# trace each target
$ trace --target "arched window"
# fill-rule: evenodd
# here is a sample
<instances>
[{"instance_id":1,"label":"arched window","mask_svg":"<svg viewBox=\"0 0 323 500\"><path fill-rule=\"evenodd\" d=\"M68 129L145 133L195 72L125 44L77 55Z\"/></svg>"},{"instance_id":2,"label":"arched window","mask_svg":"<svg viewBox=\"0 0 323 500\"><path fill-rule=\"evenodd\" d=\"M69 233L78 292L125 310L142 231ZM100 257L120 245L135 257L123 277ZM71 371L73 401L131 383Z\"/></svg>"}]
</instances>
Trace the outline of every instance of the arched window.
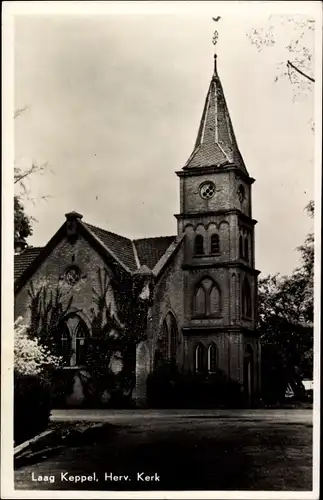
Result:
<instances>
[{"instance_id":1,"label":"arched window","mask_svg":"<svg viewBox=\"0 0 323 500\"><path fill-rule=\"evenodd\" d=\"M176 360L177 352L178 337L177 326L174 318L172 314L170 314L170 355L171 359Z\"/></svg>"},{"instance_id":2,"label":"arched window","mask_svg":"<svg viewBox=\"0 0 323 500\"><path fill-rule=\"evenodd\" d=\"M244 256L245 260L249 261L249 252L248 237L245 237L244 244Z\"/></svg>"},{"instance_id":3,"label":"arched window","mask_svg":"<svg viewBox=\"0 0 323 500\"><path fill-rule=\"evenodd\" d=\"M206 315L206 292L203 286L202 285L197 288L195 295L195 307L194 309L195 315L200 316Z\"/></svg>"},{"instance_id":4,"label":"arched window","mask_svg":"<svg viewBox=\"0 0 323 500\"><path fill-rule=\"evenodd\" d=\"M210 315L214 315L219 314L221 310L220 297L220 293L218 287L214 284L213 284L210 290L209 295L209 309Z\"/></svg>"},{"instance_id":5,"label":"arched window","mask_svg":"<svg viewBox=\"0 0 323 500\"><path fill-rule=\"evenodd\" d=\"M240 235L239 240L239 257L242 258L243 258L243 240L242 235Z\"/></svg>"},{"instance_id":6,"label":"arched window","mask_svg":"<svg viewBox=\"0 0 323 500\"><path fill-rule=\"evenodd\" d=\"M251 405L253 403L254 389L254 354L252 346L248 343L245 348L244 359L244 390L247 402Z\"/></svg>"},{"instance_id":7,"label":"arched window","mask_svg":"<svg viewBox=\"0 0 323 500\"><path fill-rule=\"evenodd\" d=\"M219 237L218 234L212 234L211 237L211 254L219 253L220 251L219 241Z\"/></svg>"},{"instance_id":8,"label":"arched window","mask_svg":"<svg viewBox=\"0 0 323 500\"><path fill-rule=\"evenodd\" d=\"M162 337L160 342L160 346L161 356L165 359L171 359L176 360L178 343L178 330L176 321L172 313L170 311L166 317L163 323L162 330Z\"/></svg>"},{"instance_id":9,"label":"arched window","mask_svg":"<svg viewBox=\"0 0 323 500\"><path fill-rule=\"evenodd\" d=\"M195 369L196 373L203 373L207 371L207 366L206 347L201 343L200 343L196 346L195 353Z\"/></svg>"},{"instance_id":10,"label":"arched window","mask_svg":"<svg viewBox=\"0 0 323 500\"><path fill-rule=\"evenodd\" d=\"M60 348L60 356L62 356L64 365L70 365L71 347L71 339L69 330L65 322L60 325L60 339L61 343Z\"/></svg>"},{"instance_id":11,"label":"arched window","mask_svg":"<svg viewBox=\"0 0 323 500\"><path fill-rule=\"evenodd\" d=\"M78 366L86 364L86 350L87 344L88 330L84 322L85 321L80 320L75 329L75 364Z\"/></svg>"},{"instance_id":12,"label":"arched window","mask_svg":"<svg viewBox=\"0 0 323 500\"><path fill-rule=\"evenodd\" d=\"M243 202L245 198L245 190L243 185L241 184L240 184L237 192L238 194L238 196L240 203L244 203Z\"/></svg>"},{"instance_id":13,"label":"arched window","mask_svg":"<svg viewBox=\"0 0 323 500\"><path fill-rule=\"evenodd\" d=\"M78 366L86 364L87 348L88 346L89 330L84 320L76 314L72 314L65 322L61 324L61 354L66 364L70 366Z\"/></svg>"},{"instance_id":14,"label":"arched window","mask_svg":"<svg viewBox=\"0 0 323 500\"><path fill-rule=\"evenodd\" d=\"M194 298L193 311L193 315L198 316L211 316L218 315L221 311L221 295L219 286L215 283L213 279L206 276L197 286L195 290Z\"/></svg>"},{"instance_id":15,"label":"arched window","mask_svg":"<svg viewBox=\"0 0 323 500\"><path fill-rule=\"evenodd\" d=\"M160 357L164 360L168 359L169 346L168 331L166 319L165 319L162 326L160 340L159 345L160 343Z\"/></svg>"},{"instance_id":16,"label":"arched window","mask_svg":"<svg viewBox=\"0 0 323 500\"><path fill-rule=\"evenodd\" d=\"M218 351L217 347L215 343L213 343L209 346L208 351L208 371L211 373L215 372L217 368L218 364Z\"/></svg>"},{"instance_id":17,"label":"arched window","mask_svg":"<svg viewBox=\"0 0 323 500\"><path fill-rule=\"evenodd\" d=\"M251 317L252 313L251 291L249 282L247 278L245 278L243 282L242 289L242 315L246 317Z\"/></svg>"},{"instance_id":18,"label":"arched window","mask_svg":"<svg viewBox=\"0 0 323 500\"><path fill-rule=\"evenodd\" d=\"M194 252L196 256L205 254L204 253L204 240L203 236L198 234L195 238L195 245Z\"/></svg>"}]
</instances>

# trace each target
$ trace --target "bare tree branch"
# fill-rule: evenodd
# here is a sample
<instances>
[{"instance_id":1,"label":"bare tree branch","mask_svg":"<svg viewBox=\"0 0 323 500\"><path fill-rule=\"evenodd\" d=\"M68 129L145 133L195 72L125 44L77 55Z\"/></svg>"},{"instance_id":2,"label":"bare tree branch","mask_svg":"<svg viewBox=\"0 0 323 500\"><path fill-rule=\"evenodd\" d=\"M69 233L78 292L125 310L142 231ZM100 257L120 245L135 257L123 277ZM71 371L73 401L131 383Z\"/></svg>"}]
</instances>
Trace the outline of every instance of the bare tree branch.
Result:
<instances>
[{"instance_id":1,"label":"bare tree branch","mask_svg":"<svg viewBox=\"0 0 323 500\"><path fill-rule=\"evenodd\" d=\"M298 68L290 61L288 59L287 63L287 67L290 68L290 67L292 68L304 77L308 79L309 80L314 83L315 81L316 80L303 72Z\"/></svg>"},{"instance_id":2,"label":"bare tree branch","mask_svg":"<svg viewBox=\"0 0 323 500\"><path fill-rule=\"evenodd\" d=\"M22 113L28 109L30 108L28 107L30 106L26 105L22 108L17 108L14 113L14 119L21 115Z\"/></svg>"},{"instance_id":3,"label":"bare tree branch","mask_svg":"<svg viewBox=\"0 0 323 500\"><path fill-rule=\"evenodd\" d=\"M18 183L22 183L23 179L27 177L36 172L41 172L45 170L47 166L47 163L39 165L33 162L32 166L23 171L19 167L15 167L14 178L14 184Z\"/></svg>"}]
</instances>

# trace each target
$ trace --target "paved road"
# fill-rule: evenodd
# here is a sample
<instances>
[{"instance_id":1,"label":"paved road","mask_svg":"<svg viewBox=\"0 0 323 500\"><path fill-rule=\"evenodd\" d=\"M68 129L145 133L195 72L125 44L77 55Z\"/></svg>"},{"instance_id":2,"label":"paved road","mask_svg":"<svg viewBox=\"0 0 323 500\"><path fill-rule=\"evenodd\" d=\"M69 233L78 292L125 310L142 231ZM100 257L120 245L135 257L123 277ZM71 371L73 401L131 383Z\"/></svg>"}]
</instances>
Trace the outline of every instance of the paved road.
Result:
<instances>
[{"instance_id":1,"label":"paved road","mask_svg":"<svg viewBox=\"0 0 323 500\"><path fill-rule=\"evenodd\" d=\"M52 417L53 421L78 421L107 422L98 441L81 446L69 448L37 464L25 466L15 472L16 489L131 490L311 490L312 460L312 412L308 410L251 410L239 411L187 410L135 411L73 410L65 411L55 410ZM38 476L50 476L54 478L52 483L31 481ZM75 483L75 477L87 476L87 481Z\"/></svg>"}]
</instances>

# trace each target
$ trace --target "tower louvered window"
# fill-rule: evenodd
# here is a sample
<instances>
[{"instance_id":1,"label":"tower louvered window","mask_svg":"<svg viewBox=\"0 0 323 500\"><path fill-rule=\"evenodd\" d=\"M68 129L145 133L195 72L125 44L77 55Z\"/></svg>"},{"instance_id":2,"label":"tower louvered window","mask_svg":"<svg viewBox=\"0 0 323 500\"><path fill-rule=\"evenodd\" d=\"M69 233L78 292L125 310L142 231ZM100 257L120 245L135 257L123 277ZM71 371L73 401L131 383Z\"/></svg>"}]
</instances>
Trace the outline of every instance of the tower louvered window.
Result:
<instances>
[{"instance_id":1,"label":"tower louvered window","mask_svg":"<svg viewBox=\"0 0 323 500\"><path fill-rule=\"evenodd\" d=\"M204 253L204 239L202 235L196 235L195 240L195 245L194 252L196 256L203 255Z\"/></svg>"},{"instance_id":2,"label":"tower louvered window","mask_svg":"<svg viewBox=\"0 0 323 500\"><path fill-rule=\"evenodd\" d=\"M244 243L244 256L245 260L249 261L249 250L248 237L246 237Z\"/></svg>"},{"instance_id":3,"label":"tower louvered window","mask_svg":"<svg viewBox=\"0 0 323 500\"><path fill-rule=\"evenodd\" d=\"M241 235L240 234L239 241L239 257L242 258L243 258L243 239Z\"/></svg>"},{"instance_id":4,"label":"tower louvered window","mask_svg":"<svg viewBox=\"0 0 323 500\"><path fill-rule=\"evenodd\" d=\"M213 254L218 253L220 252L219 237L217 234L212 234L211 239L211 253Z\"/></svg>"},{"instance_id":5,"label":"tower louvered window","mask_svg":"<svg viewBox=\"0 0 323 500\"><path fill-rule=\"evenodd\" d=\"M249 318L252 316L252 310L251 291L249 282L247 278L245 278L243 282L242 289L242 315Z\"/></svg>"}]
</instances>

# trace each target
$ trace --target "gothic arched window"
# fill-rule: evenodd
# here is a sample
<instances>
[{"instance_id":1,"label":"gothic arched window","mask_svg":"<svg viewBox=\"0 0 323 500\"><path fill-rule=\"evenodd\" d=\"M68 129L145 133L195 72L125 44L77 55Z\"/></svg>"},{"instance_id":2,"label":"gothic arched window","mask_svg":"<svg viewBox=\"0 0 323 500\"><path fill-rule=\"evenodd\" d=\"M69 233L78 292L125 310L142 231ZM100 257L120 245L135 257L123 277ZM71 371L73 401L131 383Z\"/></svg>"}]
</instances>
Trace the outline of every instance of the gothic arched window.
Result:
<instances>
[{"instance_id":1,"label":"gothic arched window","mask_svg":"<svg viewBox=\"0 0 323 500\"><path fill-rule=\"evenodd\" d=\"M71 347L71 339L70 332L65 322L60 325L60 355L61 355L63 359L63 363L66 365L70 365Z\"/></svg>"},{"instance_id":2,"label":"gothic arched window","mask_svg":"<svg viewBox=\"0 0 323 500\"><path fill-rule=\"evenodd\" d=\"M87 347L88 347L89 330L84 320L75 314L69 317L65 322L61 323L60 328L61 354L66 364L70 366L78 366L86 364Z\"/></svg>"},{"instance_id":3,"label":"gothic arched window","mask_svg":"<svg viewBox=\"0 0 323 500\"><path fill-rule=\"evenodd\" d=\"M195 238L195 245L194 252L196 256L205 254L204 253L204 240L203 236L198 234Z\"/></svg>"},{"instance_id":4,"label":"gothic arched window","mask_svg":"<svg viewBox=\"0 0 323 500\"><path fill-rule=\"evenodd\" d=\"M162 338L160 344L161 356L165 359L171 359L176 360L178 343L179 338L178 337L178 330L176 320L172 313L170 311L166 317L163 323L162 330Z\"/></svg>"},{"instance_id":5,"label":"gothic arched window","mask_svg":"<svg viewBox=\"0 0 323 500\"><path fill-rule=\"evenodd\" d=\"M194 309L195 315L199 316L206 315L206 292L203 286L199 286L196 291L195 296L195 305Z\"/></svg>"},{"instance_id":6,"label":"gothic arched window","mask_svg":"<svg viewBox=\"0 0 323 500\"><path fill-rule=\"evenodd\" d=\"M242 258L243 258L243 240L242 235L240 235L239 240L239 257Z\"/></svg>"},{"instance_id":7,"label":"gothic arched window","mask_svg":"<svg viewBox=\"0 0 323 500\"><path fill-rule=\"evenodd\" d=\"M218 285L213 284L209 292L209 311L210 315L215 315L219 313L220 313L221 309L220 298L220 292L217 286Z\"/></svg>"},{"instance_id":8,"label":"gothic arched window","mask_svg":"<svg viewBox=\"0 0 323 500\"><path fill-rule=\"evenodd\" d=\"M244 203L243 202L245 199L245 190L243 185L241 184L240 184L237 192L238 194L238 196L240 203Z\"/></svg>"},{"instance_id":9,"label":"gothic arched window","mask_svg":"<svg viewBox=\"0 0 323 500\"><path fill-rule=\"evenodd\" d=\"M86 362L86 350L87 344L88 330L85 324L82 320L80 320L75 329L75 363L77 366L84 365Z\"/></svg>"},{"instance_id":10,"label":"gothic arched window","mask_svg":"<svg viewBox=\"0 0 323 500\"><path fill-rule=\"evenodd\" d=\"M176 360L177 350L178 338L177 325L175 319L172 314L169 313L170 321L170 358Z\"/></svg>"},{"instance_id":11,"label":"gothic arched window","mask_svg":"<svg viewBox=\"0 0 323 500\"><path fill-rule=\"evenodd\" d=\"M219 286L209 277L205 277L202 281L198 283L195 290L193 306L193 315L198 316L211 316L218 315L221 311L221 295Z\"/></svg>"},{"instance_id":12,"label":"gothic arched window","mask_svg":"<svg viewBox=\"0 0 323 500\"><path fill-rule=\"evenodd\" d=\"M245 237L244 246L244 257L248 262L249 258L249 252L248 237Z\"/></svg>"},{"instance_id":13,"label":"gothic arched window","mask_svg":"<svg viewBox=\"0 0 323 500\"><path fill-rule=\"evenodd\" d=\"M211 237L211 252L212 254L219 253L220 251L219 238L218 234L212 234Z\"/></svg>"},{"instance_id":14,"label":"gothic arched window","mask_svg":"<svg viewBox=\"0 0 323 500\"><path fill-rule=\"evenodd\" d=\"M195 371L198 373L203 373L207 371L207 355L206 357L207 350L205 346L201 343L200 343L196 346L195 353Z\"/></svg>"},{"instance_id":15,"label":"gothic arched window","mask_svg":"<svg viewBox=\"0 0 323 500\"><path fill-rule=\"evenodd\" d=\"M252 313L251 291L249 282L247 278L245 278L243 282L242 289L242 315L246 317L251 317Z\"/></svg>"},{"instance_id":16,"label":"gothic arched window","mask_svg":"<svg viewBox=\"0 0 323 500\"><path fill-rule=\"evenodd\" d=\"M217 347L215 343L213 343L209 346L208 351L208 371L212 373L216 371L218 364L218 351Z\"/></svg>"}]
</instances>

